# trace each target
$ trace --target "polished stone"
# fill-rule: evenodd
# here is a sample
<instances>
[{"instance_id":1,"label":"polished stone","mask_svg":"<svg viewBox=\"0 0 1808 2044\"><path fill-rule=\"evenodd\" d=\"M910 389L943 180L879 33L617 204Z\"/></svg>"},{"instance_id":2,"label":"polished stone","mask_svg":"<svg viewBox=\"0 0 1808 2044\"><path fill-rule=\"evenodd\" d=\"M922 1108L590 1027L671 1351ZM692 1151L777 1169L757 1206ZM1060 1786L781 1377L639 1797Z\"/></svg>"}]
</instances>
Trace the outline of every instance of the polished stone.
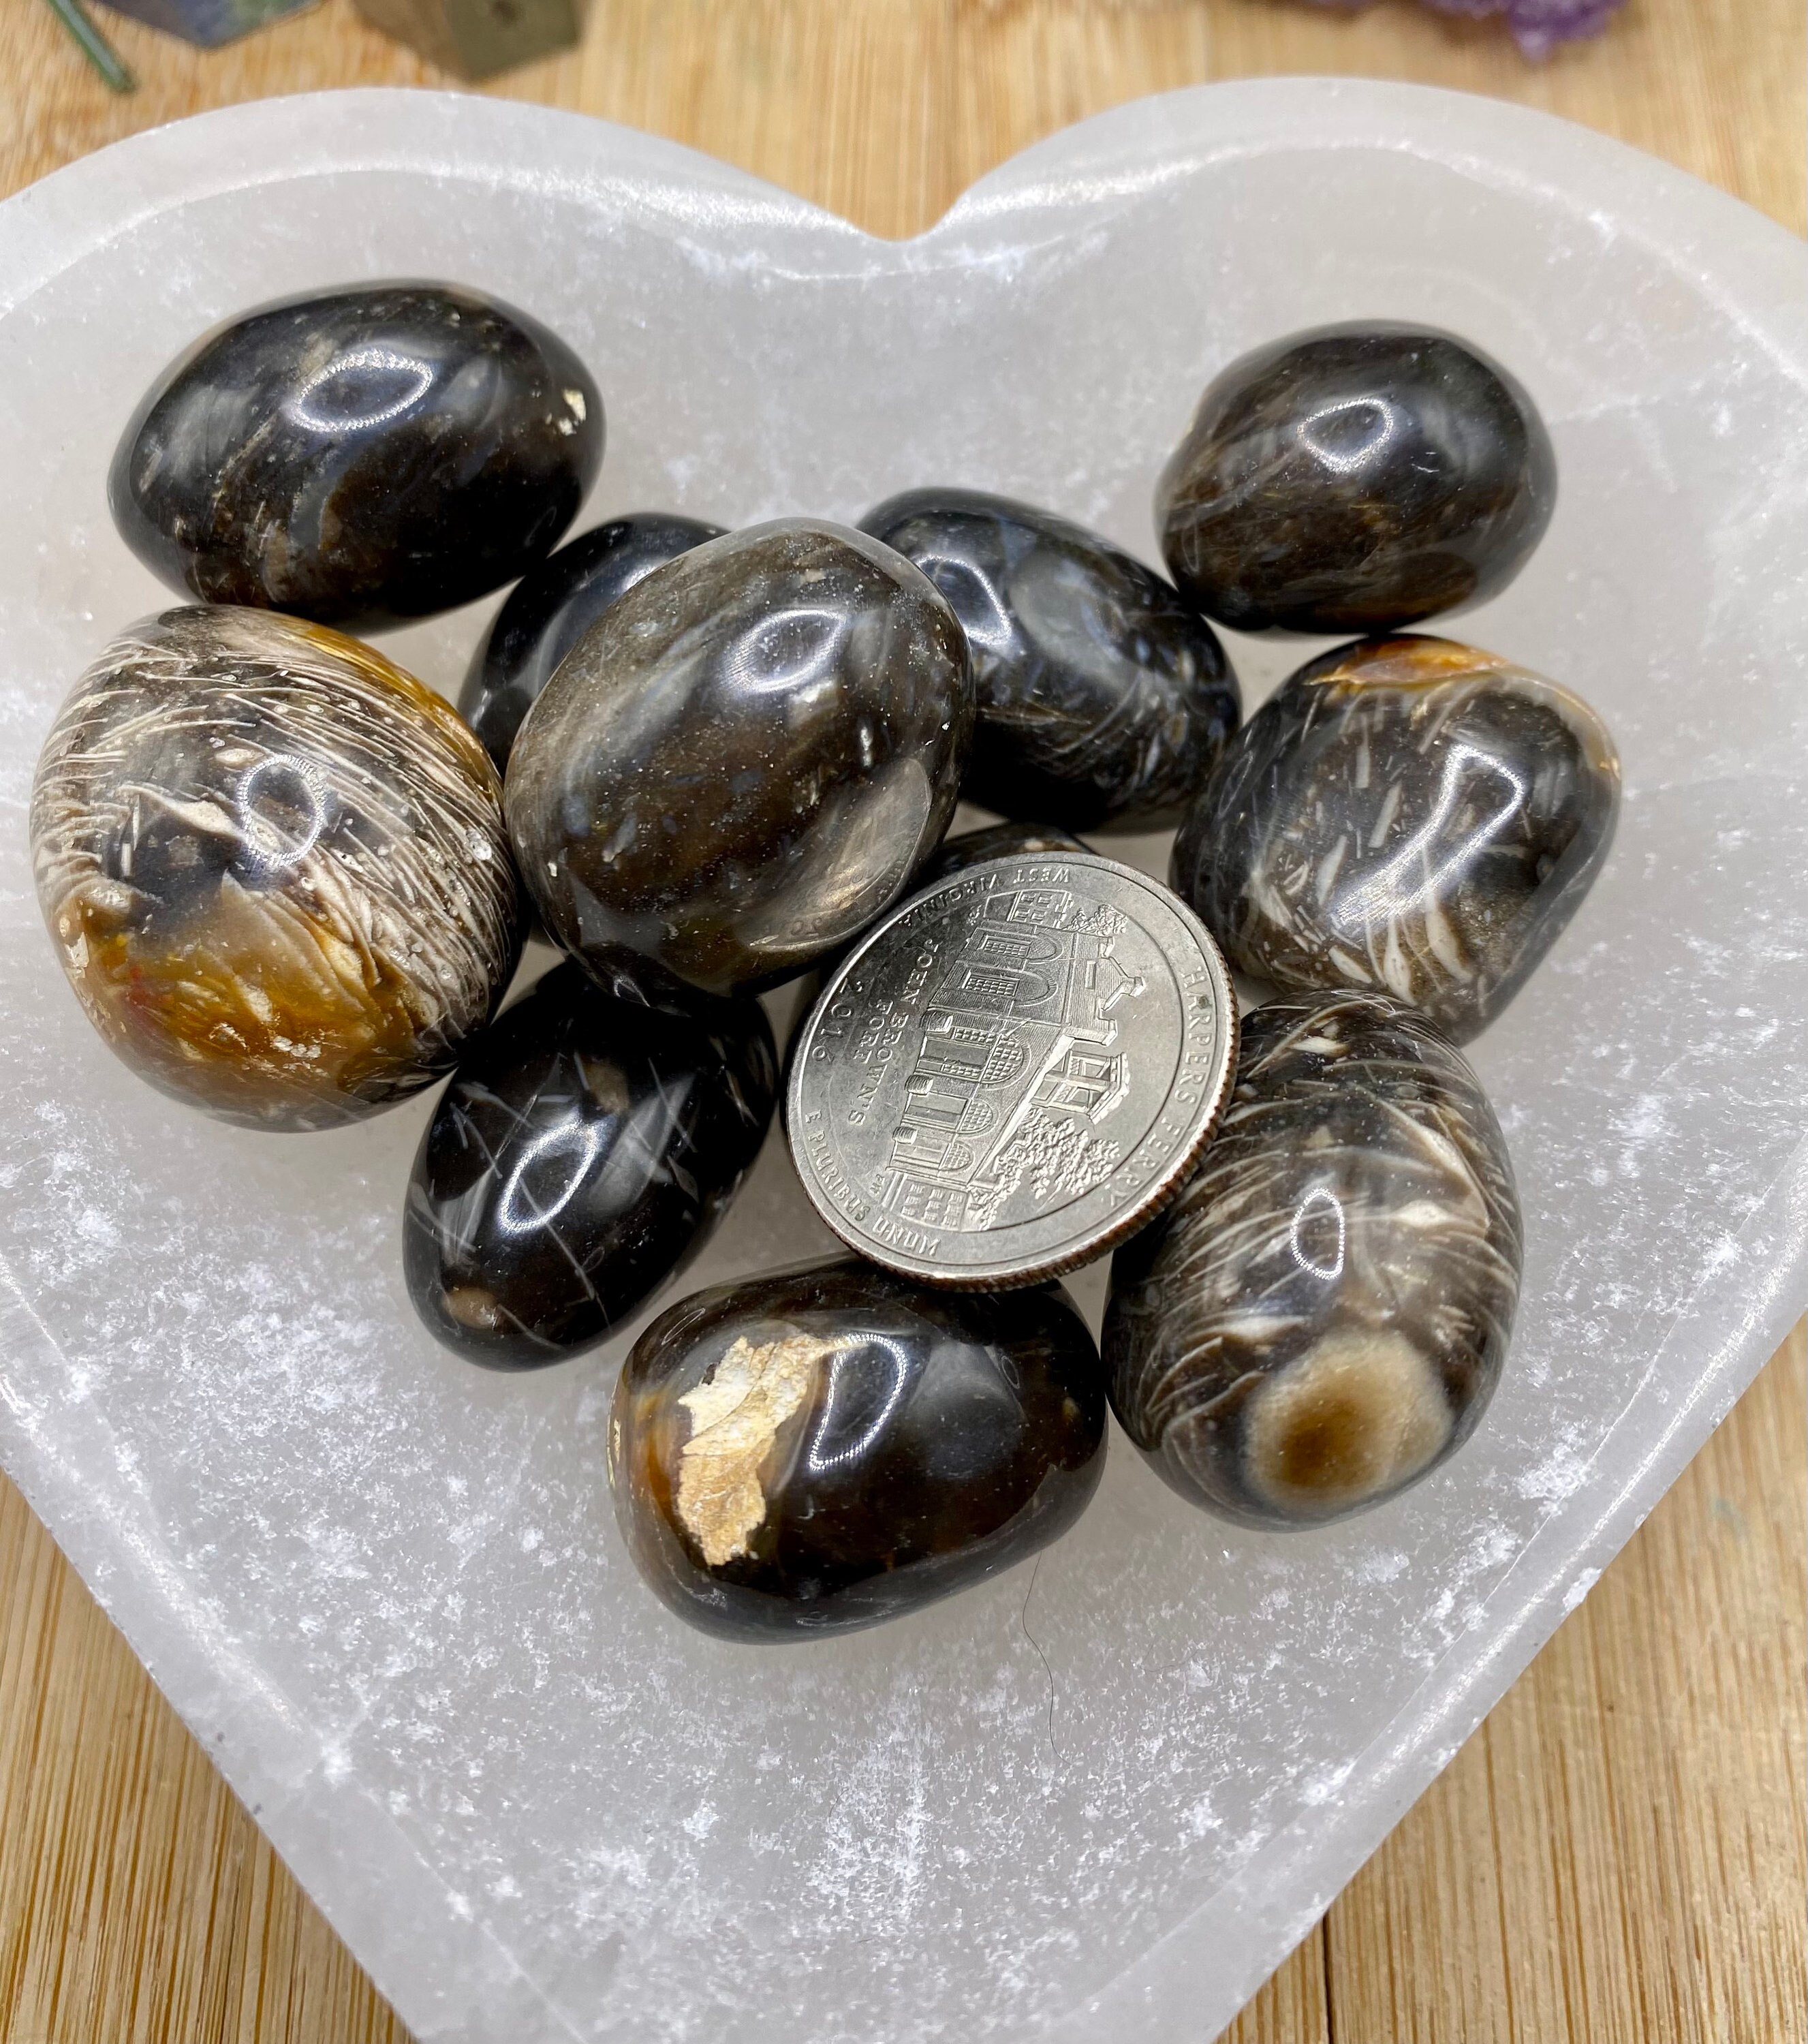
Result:
<instances>
[{"instance_id":1,"label":"polished stone","mask_svg":"<svg viewBox=\"0 0 1808 2044\"><path fill-rule=\"evenodd\" d=\"M1279 1000L1246 1016L1234 1099L1199 1170L1166 1214L1117 1253L1103 1340L1114 1410L1131 1439L1165 1480L1188 1500L1246 1524L1286 1526L1322 1523L1375 1504L1419 1479L1455 1452L1476 1426L1499 1377L1518 1296L1522 1235L1511 1162L1494 1112L1462 1056L1423 1018L1374 993L1348 993Z\"/></svg>"},{"instance_id":2,"label":"polished stone","mask_svg":"<svg viewBox=\"0 0 1808 2044\"><path fill-rule=\"evenodd\" d=\"M476 1362L504 1369L554 1362L601 1341L690 1262L725 1211L764 1140L776 1095L776 1062L770 1031L758 1004L693 997L687 1014L655 1012L630 978L619 977L607 990L568 960L507 1009L463 1058L422 1139L405 1208L405 1266L410 1295L425 1324L447 1345Z\"/></svg>"},{"instance_id":3,"label":"polished stone","mask_svg":"<svg viewBox=\"0 0 1808 2044\"><path fill-rule=\"evenodd\" d=\"M1056 827L1033 823L1008 821L946 839L922 869L916 881L916 887L926 887L954 874L992 859L1024 854L1047 853L1054 855L1089 852L1091 847L1071 832Z\"/></svg>"},{"instance_id":4,"label":"polished stone","mask_svg":"<svg viewBox=\"0 0 1808 2044\"><path fill-rule=\"evenodd\" d=\"M638 1341L617 1382L612 1424L611 1475L620 1523L642 1574L671 1608L703 1629L731 1638L784 1641L850 1630L898 1616L996 1573L1057 1539L1081 1514L1103 1471L1106 1404L1097 1352L1079 1312L1058 1285L997 1294L935 1291L852 1260L697 1293L665 1313Z\"/></svg>"},{"instance_id":5,"label":"polished stone","mask_svg":"<svg viewBox=\"0 0 1808 2044\"><path fill-rule=\"evenodd\" d=\"M364 630L466 604L520 575L558 543L600 469L604 444L603 405L587 370L562 340L512 306L443 284L371 283L262 309L206 336L161 375L126 429L113 459L108 492L115 521L129 545L170 586L211 602L263 607Z\"/></svg>"},{"instance_id":6,"label":"polished stone","mask_svg":"<svg viewBox=\"0 0 1808 2044\"><path fill-rule=\"evenodd\" d=\"M458 704L486 747L500 774L504 773L520 723L568 652L610 605L655 568L707 540L722 536L724 528L674 514L642 512L618 517L578 536L531 570L514 588L474 656Z\"/></svg>"},{"instance_id":7,"label":"polished stone","mask_svg":"<svg viewBox=\"0 0 1808 2044\"><path fill-rule=\"evenodd\" d=\"M66 973L94 1027L125 1060L162 1089L228 1120L271 1129L312 1129L356 1120L421 1089L453 1066L466 1039L487 1021L514 968L520 909L496 775L482 747L448 703L368 647L324 628L257 609L182 608L142 620L113 641L74 689L45 742L33 787L30 825L36 890Z\"/></svg>"},{"instance_id":8,"label":"polished stone","mask_svg":"<svg viewBox=\"0 0 1808 2044\"><path fill-rule=\"evenodd\" d=\"M1613 741L1597 715L1575 694L1489 653L1439 638L1407 636L1342 647L1303 667L1250 719L1176 839L1171 877L1241 971L1282 988L1372 986L1422 1009L1458 1043L1473 1036L1512 997L1574 913L1607 854L1618 813L1620 772Z\"/></svg>"},{"instance_id":9,"label":"polished stone","mask_svg":"<svg viewBox=\"0 0 1808 2044\"><path fill-rule=\"evenodd\" d=\"M1173 824L1212 767L1240 713L1238 682L1211 628L1161 578L1100 536L1045 510L977 491L940 487L914 490L890 499L866 515L862 527L912 559L950 601L966 635L973 660L978 717L963 793L1000 814L1077 829L1149 829Z\"/></svg>"},{"instance_id":10,"label":"polished stone","mask_svg":"<svg viewBox=\"0 0 1808 2044\"><path fill-rule=\"evenodd\" d=\"M909 563L861 532L795 518L740 531L698 548L654 571L612 606L567 657L521 727L506 775L507 817L525 878L555 941L601 968L624 954L641 958L674 981L721 994L779 985L846 943L900 895L952 816L971 732L973 697L964 640L950 608Z\"/></svg>"},{"instance_id":11,"label":"polished stone","mask_svg":"<svg viewBox=\"0 0 1808 2044\"><path fill-rule=\"evenodd\" d=\"M1371 322L1328 327L1292 336L1240 357L1207 386L1190 428L1160 478L1154 509L1165 558L1180 591L1212 617L1239 630L1336 634L1388 631L1493 597L1519 571L1549 524L1557 494L1556 459L1537 409L1513 377L1468 344L1434 330Z\"/></svg>"}]
</instances>

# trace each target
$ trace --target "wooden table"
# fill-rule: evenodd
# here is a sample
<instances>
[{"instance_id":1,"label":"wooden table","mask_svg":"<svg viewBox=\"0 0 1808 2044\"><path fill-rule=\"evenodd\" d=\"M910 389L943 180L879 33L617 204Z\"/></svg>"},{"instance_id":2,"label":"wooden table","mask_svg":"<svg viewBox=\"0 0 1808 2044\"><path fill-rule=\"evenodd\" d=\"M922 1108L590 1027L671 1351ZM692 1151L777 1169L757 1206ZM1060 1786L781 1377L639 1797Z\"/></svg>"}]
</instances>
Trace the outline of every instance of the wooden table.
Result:
<instances>
[{"instance_id":1,"label":"wooden table","mask_svg":"<svg viewBox=\"0 0 1808 2044\"><path fill-rule=\"evenodd\" d=\"M1226 2036L1255 2044L1798 2044L1808 2035L1804 1896L1805 1348L1801 1329L1531 1668ZM1510 97L1599 126L1724 186L1799 232L1804 224L1805 24L1802 0L1632 0L1606 39L1528 67L1497 30L1384 6L1357 18L1250 0L593 0L582 49L503 79L497 91L601 113L708 149L887 235L919 231L981 173L1051 129L1137 94L1209 79L1292 71L1404 77ZM400 2027L305 1899L11 1488L0 1478L0 2044L403 2044ZM325 86L445 82L360 25L344 0L209 56L105 14L143 88L117 100L89 75L36 0L0 0L0 191L134 129L228 102Z\"/></svg>"}]
</instances>

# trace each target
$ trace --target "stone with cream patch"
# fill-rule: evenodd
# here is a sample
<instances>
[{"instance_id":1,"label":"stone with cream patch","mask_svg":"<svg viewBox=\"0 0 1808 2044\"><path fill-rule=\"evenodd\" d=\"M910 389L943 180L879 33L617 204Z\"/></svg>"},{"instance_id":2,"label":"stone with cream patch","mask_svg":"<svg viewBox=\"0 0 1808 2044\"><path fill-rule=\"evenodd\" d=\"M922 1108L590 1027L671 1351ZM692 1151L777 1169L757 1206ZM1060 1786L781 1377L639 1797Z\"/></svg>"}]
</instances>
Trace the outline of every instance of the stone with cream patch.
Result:
<instances>
[{"instance_id":1,"label":"stone with cream patch","mask_svg":"<svg viewBox=\"0 0 1808 2044\"><path fill-rule=\"evenodd\" d=\"M1079 1313L1058 1286L996 1294L935 1292L872 1266L848 1261L699 1293L669 1311L642 1335L618 1379L611 1426L611 1476L619 1521L641 1573L670 1608L703 1629L739 1639L797 1639L874 1624L985 1578L1044 1546L1073 1523L1103 1469L1105 1401L1096 1351Z\"/></svg>"},{"instance_id":2,"label":"stone with cream patch","mask_svg":"<svg viewBox=\"0 0 1808 2044\"><path fill-rule=\"evenodd\" d=\"M1493 1111L1461 1055L1423 1018L1379 993L1353 993L1277 1000L1244 1017L1236 1092L1200 1170L1168 1213L1117 1254L1103 1342L1114 1409L1133 1440L1169 1484L1193 1502L1242 1523L1276 1526L1320 1523L1381 1501L1434 1469L1468 1436L1492 1393L1506 1351L1520 1276L1521 1224L1511 1162Z\"/></svg>"},{"instance_id":3,"label":"stone with cream patch","mask_svg":"<svg viewBox=\"0 0 1808 2044\"><path fill-rule=\"evenodd\" d=\"M1392 1330L1329 1335L1253 1395L1246 1424L1246 1465L1250 1485L1280 1509L1314 1514L1327 1508L1352 1508L1403 1486L1427 1466L1448 1439L1453 1422L1449 1406L1432 1369L1418 1349Z\"/></svg>"},{"instance_id":4,"label":"stone with cream patch","mask_svg":"<svg viewBox=\"0 0 1808 2044\"><path fill-rule=\"evenodd\" d=\"M741 1556L766 1516L767 1506L759 1470L779 1429L807 1398L828 1345L809 1336L791 1336L754 1347L739 1336L709 1376L677 1400L691 1417L692 1431L680 1451L675 1507L678 1520L712 1567Z\"/></svg>"}]
</instances>

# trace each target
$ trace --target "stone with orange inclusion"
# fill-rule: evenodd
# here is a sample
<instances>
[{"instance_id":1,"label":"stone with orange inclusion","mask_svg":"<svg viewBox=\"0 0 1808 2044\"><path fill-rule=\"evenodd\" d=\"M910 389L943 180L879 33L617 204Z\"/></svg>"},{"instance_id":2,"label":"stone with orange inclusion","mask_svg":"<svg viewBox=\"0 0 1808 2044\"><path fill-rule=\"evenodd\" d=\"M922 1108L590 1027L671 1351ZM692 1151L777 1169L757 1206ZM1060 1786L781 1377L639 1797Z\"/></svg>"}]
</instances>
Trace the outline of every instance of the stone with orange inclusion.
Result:
<instances>
[{"instance_id":1,"label":"stone with orange inclusion","mask_svg":"<svg viewBox=\"0 0 1808 2044\"><path fill-rule=\"evenodd\" d=\"M274 1130L324 1128L360 1118L431 1083L490 1013L513 968L520 911L495 774L481 745L451 706L371 649L322 627L265 611L195 606L145 619L119 636L75 686L46 741L34 786L30 828L39 900L72 987L102 1037L152 1084L226 1120Z\"/></svg>"}]
</instances>

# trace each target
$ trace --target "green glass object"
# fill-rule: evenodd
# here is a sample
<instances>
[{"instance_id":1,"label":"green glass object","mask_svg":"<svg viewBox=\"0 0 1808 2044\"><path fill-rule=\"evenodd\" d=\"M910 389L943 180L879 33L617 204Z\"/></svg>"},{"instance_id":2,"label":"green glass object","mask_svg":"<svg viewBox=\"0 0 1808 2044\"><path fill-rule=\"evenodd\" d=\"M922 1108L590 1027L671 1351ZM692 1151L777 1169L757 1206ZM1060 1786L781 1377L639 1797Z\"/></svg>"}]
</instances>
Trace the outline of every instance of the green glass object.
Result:
<instances>
[{"instance_id":1,"label":"green glass object","mask_svg":"<svg viewBox=\"0 0 1808 2044\"><path fill-rule=\"evenodd\" d=\"M136 79L87 14L79 0L47 0L47 3L94 71L115 93L126 94L136 90Z\"/></svg>"}]
</instances>

